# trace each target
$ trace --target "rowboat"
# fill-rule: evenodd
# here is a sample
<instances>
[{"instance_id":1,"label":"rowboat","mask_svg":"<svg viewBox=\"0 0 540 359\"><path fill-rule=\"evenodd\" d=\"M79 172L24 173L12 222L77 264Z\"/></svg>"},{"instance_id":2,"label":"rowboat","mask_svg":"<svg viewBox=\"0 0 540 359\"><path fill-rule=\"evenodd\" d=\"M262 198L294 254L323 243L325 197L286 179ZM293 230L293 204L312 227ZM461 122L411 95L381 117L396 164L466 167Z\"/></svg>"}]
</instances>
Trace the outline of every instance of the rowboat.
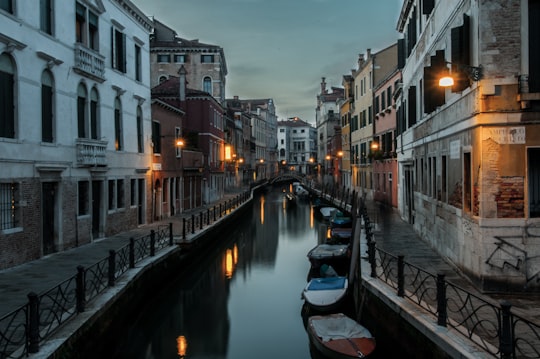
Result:
<instances>
[{"instance_id":1,"label":"rowboat","mask_svg":"<svg viewBox=\"0 0 540 359\"><path fill-rule=\"evenodd\" d=\"M330 265L339 270L346 270L350 264L350 249L348 244L334 244L324 243L316 246L309 251L307 255L313 269L316 269L320 267L324 264Z\"/></svg>"},{"instance_id":2,"label":"rowboat","mask_svg":"<svg viewBox=\"0 0 540 359\"><path fill-rule=\"evenodd\" d=\"M323 312L328 312L339 308L345 300L348 288L348 279L343 276L336 276L332 277L320 277L311 279L303 290L302 296L307 304L316 311Z\"/></svg>"},{"instance_id":3,"label":"rowboat","mask_svg":"<svg viewBox=\"0 0 540 359\"><path fill-rule=\"evenodd\" d=\"M307 329L310 340L314 347L326 357L331 358L364 358L369 356L375 350L376 344L375 340L369 331L360 324L342 313L325 315L316 315L308 318Z\"/></svg>"}]
</instances>

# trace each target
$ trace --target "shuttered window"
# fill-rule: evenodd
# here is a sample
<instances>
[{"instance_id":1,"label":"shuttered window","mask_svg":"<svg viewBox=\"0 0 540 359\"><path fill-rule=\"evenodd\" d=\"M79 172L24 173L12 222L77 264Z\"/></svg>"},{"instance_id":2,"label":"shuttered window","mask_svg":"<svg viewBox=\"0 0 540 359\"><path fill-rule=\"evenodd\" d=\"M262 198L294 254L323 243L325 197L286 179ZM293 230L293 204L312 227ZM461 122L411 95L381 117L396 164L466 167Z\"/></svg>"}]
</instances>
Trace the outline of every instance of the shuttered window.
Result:
<instances>
[{"instance_id":1,"label":"shuttered window","mask_svg":"<svg viewBox=\"0 0 540 359\"><path fill-rule=\"evenodd\" d=\"M41 112L42 120L42 142L54 142L53 129L53 81L52 76L49 71L44 71L42 75L41 100L42 114Z\"/></svg>"},{"instance_id":2,"label":"shuttered window","mask_svg":"<svg viewBox=\"0 0 540 359\"><path fill-rule=\"evenodd\" d=\"M470 17L464 14L463 17L463 25L455 28L451 28L451 61L452 63L451 68L454 81L454 85L452 88L452 92L460 92L470 86L470 81L465 68L459 65L470 66Z\"/></svg>"}]
</instances>

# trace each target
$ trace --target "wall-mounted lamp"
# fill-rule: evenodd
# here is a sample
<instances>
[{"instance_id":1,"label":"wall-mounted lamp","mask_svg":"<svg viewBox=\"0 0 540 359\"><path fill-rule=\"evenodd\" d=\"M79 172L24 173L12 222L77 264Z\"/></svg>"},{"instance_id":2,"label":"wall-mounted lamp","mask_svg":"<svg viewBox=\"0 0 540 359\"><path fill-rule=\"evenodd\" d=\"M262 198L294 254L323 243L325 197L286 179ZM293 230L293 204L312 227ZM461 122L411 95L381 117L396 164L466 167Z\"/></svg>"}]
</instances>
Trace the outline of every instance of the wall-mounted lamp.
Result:
<instances>
[{"instance_id":1,"label":"wall-mounted lamp","mask_svg":"<svg viewBox=\"0 0 540 359\"><path fill-rule=\"evenodd\" d=\"M483 76L483 69L481 65L477 67L463 64L459 64L450 62L445 62L455 67L459 71L467 75L468 78L473 81L479 81ZM451 75L447 75L442 77L439 81L439 86L444 87L449 87L454 86L454 79Z\"/></svg>"}]
</instances>

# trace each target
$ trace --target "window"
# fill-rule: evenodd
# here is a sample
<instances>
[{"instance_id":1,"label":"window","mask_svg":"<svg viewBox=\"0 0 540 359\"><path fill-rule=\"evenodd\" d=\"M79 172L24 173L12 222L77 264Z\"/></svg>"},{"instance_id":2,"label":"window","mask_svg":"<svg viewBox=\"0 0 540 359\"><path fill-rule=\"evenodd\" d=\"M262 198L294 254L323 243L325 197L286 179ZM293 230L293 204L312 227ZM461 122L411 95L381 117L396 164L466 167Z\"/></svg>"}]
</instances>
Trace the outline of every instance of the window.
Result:
<instances>
[{"instance_id":1,"label":"window","mask_svg":"<svg viewBox=\"0 0 540 359\"><path fill-rule=\"evenodd\" d=\"M158 54L157 57L157 62L160 63L169 63L170 61L170 55L168 54Z\"/></svg>"},{"instance_id":2,"label":"window","mask_svg":"<svg viewBox=\"0 0 540 359\"><path fill-rule=\"evenodd\" d=\"M1 9L9 13L13 14L13 8L12 1L14 0L0 0L0 9Z\"/></svg>"},{"instance_id":3,"label":"window","mask_svg":"<svg viewBox=\"0 0 540 359\"><path fill-rule=\"evenodd\" d=\"M121 103L118 97L115 100L114 116L115 132L115 148L118 152L123 150L123 134L121 110Z\"/></svg>"},{"instance_id":4,"label":"window","mask_svg":"<svg viewBox=\"0 0 540 359\"><path fill-rule=\"evenodd\" d=\"M40 29L48 34L52 34L52 29L53 23L52 25L53 13L53 0L40 0Z\"/></svg>"},{"instance_id":5,"label":"window","mask_svg":"<svg viewBox=\"0 0 540 359\"><path fill-rule=\"evenodd\" d=\"M161 152L161 142L160 127L160 123L156 121L152 121L152 138L153 150L154 154L160 154Z\"/></svg>"},{"instance_id":6,"label":"window","mask_svg":"<svg viewBox=\"0 0 540 359\"><path fill-rule=\"evenodd\" d=\"M97 15L88 9L83 5L77 2L76 7L76 42L81 43L94 50L99 52L99 19Z\"/></svg>"},{"instance_id":7,"label":"window","mask_svg":"<svg viewBox=\"0 0 540 359\"><path fill-rule=\"evenodd\" d=\"M141 48L139 45L135 45L135 77L136 81L141 81L142 79L142 61Z\"/></svg>"},{"instance_id":8,"label":"window","mask_svg":"<svg viewBox=\"0 0 540 359\"><path fill-rule=\"evenodd\" d=\"M117 184L116 188L117 202L116 201L117 208L125 208L125 192L124 181L123 179L119 179L118 181L117 179Z\"/></svg>"},{"instance_id":9,"label":"window","mask_svg":"<svg viewBox=\"0 0 540 359\"><path fill-rule=\"evenodd\" d=\"M77 112L78 134L78 138L87 138L86 121L86 105L87 95L86 90L83 84L79 84L77 92L78 93L77 98Z\"/></svg>"},{"instance_id":10,"label":"window","mask_svg":"<svg viewBox=\"0 0 540 359\"><path fill-rule=\"evenodd\" d=\"M213 63L214 61L214 55L203 55L205 54L201 55L201 63Z\"/></svg>"},{"instance_id":11,"label":"window","mask_svg":"<svg viewBox=\"0 0 540 359\"><path fill-rule=\"evenodd\" d=\"M119 30L112 27L111 33L112 63L113 68L126 74L126 35Z\"/></svg>"},{"instance_id":12,"label":"window","mask_svg":"<svg viewBox=\"0 0 540 359\"><path fill-rule=\"evenodd\" d=\"M186 55L182 54L175 54L174 57L174 62L177 63L185 63L186 57Z\"/></svg>"},{"instance_id":13,"label":"window","mask_svg":"<svg viewBox=\"0 0 540 359\"><path fill-rule=\"evenodd\" d=\"M0 54L0 92L3 96L0 96L0 137L9 138L15 138L15 103L14 99L15 89L15 85L14 80L15 76L15 68L11 59L7 54Z\"/></svg>"},{"instance_id":14,"label":"window","mask_svg":"<svg viewBox=\"0 0 540 359\"><path fill-rule=\"evenodd\" d=\"M203 81L203 91L209 93L211 96L212 94L212 82L210 77L205 77Z\"/></svg>"},{"instance_id":15,"label":"window","mask_svg":"<svg viewBox=\"0 0 540 359\"><path fill-rule=\"evenodd\" d=\"M167 80L167 76L160 76L158 81L160 84Z\"/></svg>"},{"instance_id":16,"label":"window","mask_svg":"<svg viewBox=\"0 0 540 359\"><path fill-rule=\"evenodd\" d=\"M528 186L529 218L536 218L540 217L540 148L530 148L527 150L528 158Z\"/></svg>"},{"instance_id":17,"label":"window","mask_svg":"<svg viewBox=\"0 0 540 359\"><path fill-rule=\"evenodd\" d=\"M94 87L91 92L90 103L90 126L91 138L96 140L99 139L98 127L98 112L99 96L97 91Z\"/></svg>"},{"instance_id":18,"label":"window","mask_svg":"<svg viewBox=\"0 0 540 359\"><path fill-rule=\"evenodd\" d=\"M140 106L138 106L137 109L137 119L136 117L137 125L137 135L138 153L144 153L144 149L143 128L143 119L142 110Z\"/></svg>"},{"instance_id":19,"label":"window","mask_svg":"<svg viewBox=\"0 0 540 359\"><path fill-rule=\"evenodd\" d=\"M42 133L42 141L45 142L49 142L49 143L54 141L53 130L54 132L53 125L54 120L53 117L53 80L52 75L49 71L43 71L42 76L41 83L42 81L41 91L41 101Z\"/></svg>"},{"instance_id":20,"label":"window","mask_svg":"<svg viewBox=\"0 0 540 359\"><path fill-rule=\"evenodd\" d=\"M112 210L115 209L115 198L116 200L115 191L116 184L115 180L109 180L108 183L108 210Z\"/></svg>"},{"instance_id":21,"label":"window","mask_svg":"<svg viewBox=\"0 0 540 359\"><path fill-rule=\"evenodd\" d=\"M16 183L0 183L0 230L10 229L15 228L19 226L20 218L19 190L19 185Z\"/></svg>"},{"instance_id":22,"label":"window","mask_svg":"<svg viewBox=\"0 0 540 359\"><path fill-rule=\"evenodd\" d=\"M136 206L137 200L137 180L135 179L131 179L130 182L130 206Z\"/></svg>"},{"instance_id":23,"label":"window","mask_svg":"<svg viewBox=\"0 0 540 359\"><path fill-rule=\"evenodd\" d=\"M181 128L177 127L175 127L175 141L176 157L179 158L182 156L182 148L183 144L181 145L178 144L181 139Z\"/></svg>"},{"instance_id":24,"label":"window","mask_svg":"<svg viewBox=\"0 0 540 359\"><path fill-rule=\"evenodd\" d=\"M87 181L79 181L78 184L78 215L80 216L89 214L89 182Z\"/></svg>"},{"instance_id":25,"label":"window","mask_svg":"<svg viewBox=\"0 0 540 359\"><path fill-rule=\"evenodd\" d=\"M393 87L389 86L386 91L387 97L387 105L389 108L392 104L392 88Z\"/></svg>"}]
</instances>

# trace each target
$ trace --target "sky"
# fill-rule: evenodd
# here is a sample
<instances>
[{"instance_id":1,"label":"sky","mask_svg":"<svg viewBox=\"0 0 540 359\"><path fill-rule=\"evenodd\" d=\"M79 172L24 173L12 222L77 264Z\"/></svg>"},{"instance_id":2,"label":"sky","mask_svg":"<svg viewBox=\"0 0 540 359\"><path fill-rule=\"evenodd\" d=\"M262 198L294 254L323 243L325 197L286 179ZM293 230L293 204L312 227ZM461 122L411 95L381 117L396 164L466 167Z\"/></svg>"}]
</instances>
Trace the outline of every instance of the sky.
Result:
<instances>
[{"instance_id":1,"label":"sky","mask_svg":"<svg viewBox=\"0 0 540 359\"><path fill-rule=\"evenodd\" d=\"M399 37L396 27L403 0L131 0L148 17L154 17L177 32L178 36L190 40L197 39L203 43L220 46L224 51L228 72L226 79L226 98L237 96L241 99L254 99L273 98L279 121L296 116L315 125L315 110L322 77L326 78L327 88L342 87L342 76L351 74L351 70L356 68L359 54L366 54L368 48L374 53L393 44Z\"/></svg>"}]
</instances>

